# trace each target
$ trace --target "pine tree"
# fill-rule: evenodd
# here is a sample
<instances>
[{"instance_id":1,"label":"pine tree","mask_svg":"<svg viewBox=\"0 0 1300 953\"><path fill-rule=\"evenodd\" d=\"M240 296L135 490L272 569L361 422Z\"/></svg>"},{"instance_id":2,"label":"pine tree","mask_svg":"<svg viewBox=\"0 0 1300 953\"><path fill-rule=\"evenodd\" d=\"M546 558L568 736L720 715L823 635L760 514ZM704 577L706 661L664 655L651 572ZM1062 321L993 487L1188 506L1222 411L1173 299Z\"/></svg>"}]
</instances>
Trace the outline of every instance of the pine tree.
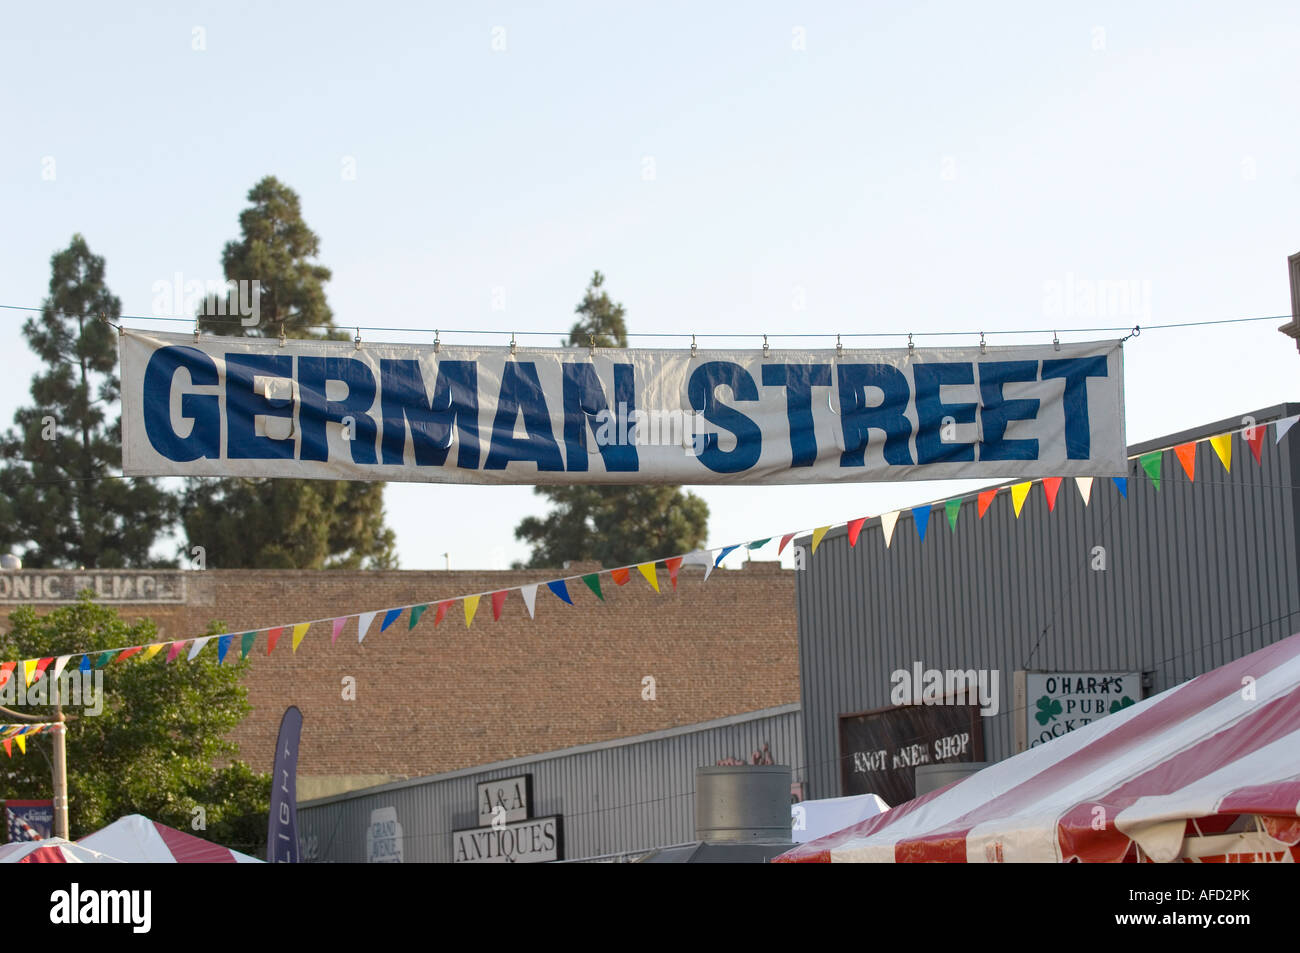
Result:
<instances>
[{"instance_id":1,"label":"pine tree","mask_svg":"<svg viewBox=\"0 0 1300 953\"><path fill-rule=\"evenodd\" d=\"M120 318L121 304L105 284L105 260L91 252L83 236L76 234L68 248L51 256L50 292L39 317L28 318L23 334L46 368L32 379L30 391L35 403L15 412L15 426L0 442L4 463L0 476L0 548L18 553L31 568L128 568L172 566L175 561L153 556L150 551L176 523L177 499L153 480L120 478L121 463L120 418L113 415L120 396L117 366L117 333L110 323Z\"/></svg>"},{"instance_id":2,"label":"pine tree","mask_svg":"<svg viewBox=\"0 0 1300 953\"><path fill-rule=\"evenodd\" d=\"M388 568L395 565L395 534L384 525L383 482L232 478L194 481L185 496L182 517L190 547L202 546L208 568ZM241 240L227 243L222 258L226 282L259 282L259 297L244 290L233 291L223 300L206 300L199 316L200 327L218 334L343 339L347 335L335 328L323 285L332 277L329 269L312 261L319 255L319 239L304 222L298 195L273 177L266 177L248 192L249 207L240 214ZM257 323L245 326L239 305L257 300Z\"/></svg>"},{"instance_id":3,"label":"pine tree","mask_svg":"<svg viewBox=\"0 0 1300 953\"><path fill-rule=\"evenodd\" d=\"M596 561L607 567L655 560L701 547L707 535L708 506L703 499L674 485L593 485L581 484L569 486L539 486L534 489L554 506L544 517L528 516L515 529L515 537L533 547L525 568L552 568L569 561ZM624 305L612 301L604 287L604 275L596 270L575 312L581 319L573 325L567 344L579 347L595 346L624 348L628 345Z\"/></svg>"}]
</instances>

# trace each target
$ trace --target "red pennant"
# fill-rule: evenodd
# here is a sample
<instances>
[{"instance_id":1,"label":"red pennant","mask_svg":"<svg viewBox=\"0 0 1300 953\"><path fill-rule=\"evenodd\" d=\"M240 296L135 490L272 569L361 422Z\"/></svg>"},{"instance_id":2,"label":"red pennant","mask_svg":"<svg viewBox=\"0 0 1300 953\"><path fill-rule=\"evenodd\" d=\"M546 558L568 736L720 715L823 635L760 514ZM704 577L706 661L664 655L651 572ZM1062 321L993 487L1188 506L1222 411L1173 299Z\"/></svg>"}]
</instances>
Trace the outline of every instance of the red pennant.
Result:
<instances>
[{"instance_id":1,"label":"red pennant","mask_svg":"<svg viewBox=\"0 0 1300 953\"><path fill-rule=\"evenodd\" d=\"M1251 435L1246 439L1258 464L1262 464L1261 455L1264 432L1267 428L1261 425L1257 425L1251 428L1247 428L1247 432Z\"/></svg>"},{"instance_id":2,"label":"red pennant","mask_svg":"<svg viewBox=\"0 0 1300 953\"><path fill-rule=\"evenodd\" d=\"M4 686L11 676L11 674L17 663L15 662L6 662L0 665L0 686Z\"/></svg>"},{"instance_id":3,"label":"red pennant","mask_svg":"<svg viewBox=\"0 0 1300 953\"><path fill-rule=\"evenodd\" d=\"M672 557L664 560L665 565L669 573L673 589L676 590L677 586L678 573L683 561L683 557Z\"/></svg>"},{"instance_id":4,"label":"red pennant","mask_svg":"<svg viewBox=\"0 0 1300 953\"><path fill-rule=\"evenodd\" d=\"M33 677L33 680L35 680L44 673L49 664L53 661L53 657L48 657L38 661Z\"/></svg>"},{"instance_id":5,"label":"red pennant","mask_svg":"<svg viewBox=\"0 0 1300 953\"><path fill-rule=\"evenodd\" d=\"M125 649L113 660L116 662L121 662L142 651L143 646L138 646Z\"/></svg>"},{"instance_id":6,"label":"red pennant","mask_svg":"<svg viewBox=\"0 0 1300 953\"><path fill-rule=\"evenodd\" d=\"M439 602L436 607L434 623L435 627L443 620L448 610L453 604L455 600L446 600L448 601Z\"/></svg>"},{"instance_id":7,"label":"red pennant","mask_svg":"<svg viewBox=\"0 0 1300 953\"><path fill-rule=\"evenodd\" d=\"M1175 447L1175 452L1178 459L1190 481L1194 481L1195 477L1196 445L1196 441L1192 441Z\"/></svg>"},{"instance_id":8,"label":"red pennant","mask_svg":"<svg viewBox=\"0 0 1300 953\"><path fill-rule=\"evenodd\" d=\"M1044 478L1043 481L1044 488L1050 512L1054 511L1054 505L1062 482L1062 478Z\"/></svg>"},{"instance_id":9,"label":"red pennant","mask_svg":"<svg viewBox=\"0 0 1300 953\"><path fill-rule=\"evenodd\" d=\"M507 594L507 590L503 590L492 593L491 598L492 609L494 621L499 621L506 598Z\"/></svg>"},{"instance_id":10,"label":"red pennant","mask_svg":"<svg viewBox=\"0 0 1300 953\"><path fill-rule=\"evenodd\" d=\"M789 533L791 534L784 535L781 540L778 551L778 557L790 542L797 534L795 533Z\"/></svg>"},{"instance_id":11,"label":"red pennant","mask_svg":"<svg viewBox=\"0 0 1300 953\"><path fill-rule=\"evenodd\" d=\"M847 523L847 533L851 548L855 546L859 536L860 532L865 521L865 517L852 520Z\"/></svg>"},{"instance_id":12,"label":"red pennant","mask_svg":"<svg viewBox=\"0 0 1300 953\"><path fill-rule=\"evenodd\" d=\"M187 644L188 640L172 641L165 661L169 663L176 659Z\"/></svg>"},{"instance_id":13,"label":"red pennant","mask_svg":"<svg viewBox=\"0 0 1300 953\"><path fill-rule=\"evenodd\" d=\"M630 571L628 568L612 569L610 572L611 577L616 584L620 586L627 584L630 578Z\"/></svg>"},{"instance_id":14,"label":"red pennant","mask_svg":"<svg viewBox=\"0 0 1300 953\"><path fill-rule=\"evenodd\" d=\"M997 493L998 489L992 489L978 493L978 517L982 519Z\"/></svg>"},{"instance_id":15,"label":"red pennant","mask_svg":"<svg viewBox=\"0 0 1300 953\"><path fill-rule=\"evenodd\" d=\"M4 748L8 757L12 758L12 739L5 739L3 743Z\"/></svg>"},{"instance_id":16,"label":"red pennant","mask_svg":"<svg viewBox=\"0 0 1300 953\"><path fill-rule=\"evenodd\" d=\"M274 627L266 630L267 634L267 655L271 654L278 640L281 636L283 632L283 627Z\"/></svg>"}]
</instances>

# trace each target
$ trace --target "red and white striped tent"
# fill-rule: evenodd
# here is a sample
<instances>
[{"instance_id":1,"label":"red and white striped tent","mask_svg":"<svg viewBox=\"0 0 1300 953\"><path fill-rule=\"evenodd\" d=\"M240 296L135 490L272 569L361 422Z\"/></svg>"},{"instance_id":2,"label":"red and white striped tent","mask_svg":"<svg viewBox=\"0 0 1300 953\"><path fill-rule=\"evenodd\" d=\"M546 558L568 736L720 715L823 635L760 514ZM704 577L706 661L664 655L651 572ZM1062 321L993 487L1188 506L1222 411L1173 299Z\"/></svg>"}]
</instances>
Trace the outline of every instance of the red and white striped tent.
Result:
<instances>
[{"instance_id":1,"label":"red and white striped tent","mask_svg":"<svg viewBox=\"0 0 1300 953\"><path fill-rule=\"evenodd\" d=\"M841 831L800 845L772 862L949 862L1298 861L1300 857L1300 642L1299 633L1097 721Z\"/></svg>"},{"instance_id":2,"label":"red and white striped tent","mask_svg":"<svg viewBox=\"0 0 1300 953\"><path fill-rule=\"evenodd\" d=\"M58 837L39 840L25 840L0 846L0 863L122 863L116 858L67 840Z\"/></svg>"},{"instance_id":3,"label":"red and white striped tent","mask_svg":"<svg viewBox=\"0 0 1300 953\"><path fill-rule=\"evenodd\" d=\"M78 845L108 854L128 863L262 863L258 859L164 825L140 815L127 815L102 829L80 839Z\"/></svg>"}]
</instances>

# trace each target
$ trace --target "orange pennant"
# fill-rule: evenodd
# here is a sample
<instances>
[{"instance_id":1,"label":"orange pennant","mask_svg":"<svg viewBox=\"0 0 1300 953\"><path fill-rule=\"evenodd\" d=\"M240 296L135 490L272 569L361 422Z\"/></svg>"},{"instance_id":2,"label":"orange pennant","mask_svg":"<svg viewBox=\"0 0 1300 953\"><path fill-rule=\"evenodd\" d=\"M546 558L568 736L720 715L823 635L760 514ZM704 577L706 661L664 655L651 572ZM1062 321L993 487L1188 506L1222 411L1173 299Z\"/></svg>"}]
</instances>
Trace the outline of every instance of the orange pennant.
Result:
<instances>
[{"instance_id":1,"label":"orange pennant","mask_svg":"<svg viewBox=\"0 0 1300 953\"><path fill-rule=\"evenodd\" d=\"M627 568L619 568L610 570L611 577L616 584L620 586L626 585L630 578L630 570Z\"/></svg>"},{"instance_id":2,"label":"orange pennant","mask_svg":"<svg viewBox=\"0 0 1300 953\"><path fill-rule=\"evenodd\" d=\"M982 519L996 495L998 491L996 488L978 493L978 517Z\"/></svg>"},{"instance_id":3,"label":"orange pennant","mask_svg":"<svg viewBox=\"0 0 1300 953\"><path fill-rule=\"evenodd\" d=\"M1196 446L1196 442L1193 441L1179 445L1174 448L1177 457L1188 477L1190 481L1194 482L1195 478Z\"/></svg>"},{"instance_id":4,"label":"orange pennant","mask_svg":"<svg viewBox=\"0 0 1300 953\"><path fill-rule=\"evenodd\" d=\"M672 586L675 591L677 587L678 573L683 561L683 557L672 557L664 560L665 565L669 573Z\"/></svg>"},{"instance_id":5,"label":"orange pennant","mask_svg":"<svg viewBox=\"0 0 1300 953\"><path fill-rule=\"evenodd\" d=\"M1044 478L1043 483L1049 509L1049 513L1053 511L1059 489L1062 482L1062 478Z\"/></svg>"}]
</instances>

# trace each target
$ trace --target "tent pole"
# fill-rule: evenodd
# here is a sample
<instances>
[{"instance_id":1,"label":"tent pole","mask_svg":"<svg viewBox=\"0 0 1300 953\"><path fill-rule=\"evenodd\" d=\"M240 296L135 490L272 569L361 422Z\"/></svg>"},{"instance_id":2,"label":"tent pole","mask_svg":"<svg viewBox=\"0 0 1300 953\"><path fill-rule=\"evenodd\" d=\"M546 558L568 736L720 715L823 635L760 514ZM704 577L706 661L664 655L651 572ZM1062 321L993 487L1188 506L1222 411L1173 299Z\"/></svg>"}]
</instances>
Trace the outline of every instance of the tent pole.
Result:
<instances>
[{"instance_id":1,"label":"tent pole","mask_svg":"<svg viewBox=\"0 0 1300 953\"><path fill-rule=\"evenodd\" d=\"M69 839L69 830L65 739L66 735L66 724L61 704L56 709L57 723L54 727L53 752L53 833L58 837Z\"/></svg>"}]
</instances>

